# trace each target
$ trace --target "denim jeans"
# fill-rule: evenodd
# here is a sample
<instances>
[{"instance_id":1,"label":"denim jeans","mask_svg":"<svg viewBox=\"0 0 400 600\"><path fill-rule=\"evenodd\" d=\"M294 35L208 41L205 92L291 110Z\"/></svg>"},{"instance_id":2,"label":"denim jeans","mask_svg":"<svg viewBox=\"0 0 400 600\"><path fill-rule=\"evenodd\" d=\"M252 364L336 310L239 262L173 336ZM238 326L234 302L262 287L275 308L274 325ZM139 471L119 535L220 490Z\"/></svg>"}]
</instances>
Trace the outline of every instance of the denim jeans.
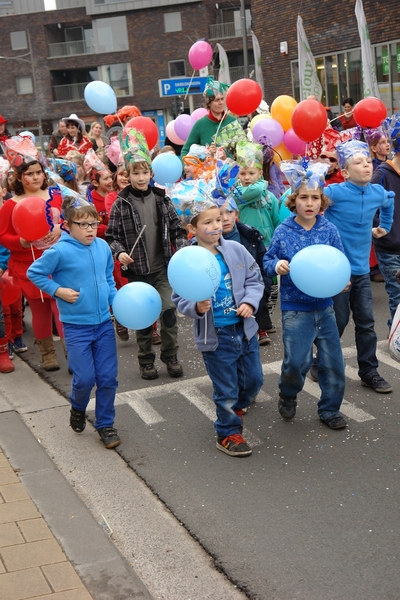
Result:
<instances>
[{"instance_id":1,"label":"denim jeans","mask_svg":"<svg viewBox=\"0 0 400 600\"><path fill-rule=\"evenodd\" d=\"M298 393L303 389L305 378L313 359L312 352L314 342L317 347L318 353L318 377L321 390L321 396L318 405L318 414L320 418L325 419L338 414L343 399L345 386L345 368L341 345L333 307L329 306L323 309L309 312L295 311L282 311L282 321L284 352L284 357L278 386L283 398L295 399Z\"/></svg>"},{"instance_id":2,"label":"denim jeans","mask_svg":"<svg viewBox=\"0 0 400 600\"><path fill-rule=\"evenodd\" d=\"M218 437L226 437L240 432L242 425L242 420L233 410L242 409L249 406L255 399L263 383L263 376L260 358L257 334L249 340L244 335L243 322L240 323L216 329L219 343L216 350L202 353L207 372L213 384L213 397L216 407L217 418L214 424Z\"/></svg>"},{"instance_id":3,"label":"denim jeans","mask_svg":"<svg viewBox=\"0 0 400 600\"><path fill-rule=\"evenodd\" d=\"M374 328L375 321L374 320L371 284L369 274L359 276L351 275L351 287L347 292L336 295L333 299L336 319L340 338L349 321L351 310L355 327L355 337L357 352L357 358L359 369L358 373L361 378L377 373L378 363L376 355L377 337Z\"/></svg>"},{"instance_id":4,"label":"denim jeans","mask_svg":"<svg viewBox=\"0 0 400 600\"><path fill-rule=\"evenodd\" d=\"M390 329L398 304L400 303L400 285L397 281L395 275L400 268L400 254L392 254L376 251L376 255L378 260L379 268L385 280L385 288L389 298L390 319L388 321L388 325Z\"/></svg>"},{"instance_id":5,"label":"denim jeans","mask_svg":"<svg viewBox=\"0 0 400 600\"><path fill-rule=\"evenodd\" d=\"M79 411L85 411L90 399L91 390L96 384L95 423L95 429L114 426L115 410L114 406L116 390L118 385L117 378L118 369L116 343L113 325L110 319L99 325L76 325L64 323L64 332L69 366L73 373L70 401L73 408Z\"/></svg>"}]
</instances>

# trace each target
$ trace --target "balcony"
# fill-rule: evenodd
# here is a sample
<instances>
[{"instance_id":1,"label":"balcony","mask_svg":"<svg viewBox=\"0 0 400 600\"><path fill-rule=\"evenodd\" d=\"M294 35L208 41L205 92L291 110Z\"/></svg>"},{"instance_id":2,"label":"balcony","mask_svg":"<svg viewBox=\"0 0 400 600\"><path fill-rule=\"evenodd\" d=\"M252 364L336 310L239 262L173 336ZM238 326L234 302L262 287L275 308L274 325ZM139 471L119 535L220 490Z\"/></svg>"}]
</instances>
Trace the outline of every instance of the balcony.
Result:
<instances>
[{"instance_id":1,"label":"balcony","mask_svg":"<svg viewBox=\"0 0 400 600\"><path fill-rule=\"evenodd\" d=\"M50 58L81 55L90 54L95 53L95 48L94 41L89 42L85 40L78 40L76 41L62 42L56 43L52 43L48 45Z\"/></svg>"},{"instance_id":2,"label":"balcony","mask_svg":"<svg viewBox=\"0 0 400 600\"><path fill-rule=\"evenodd\" d=\"M239 22L231 22L227 23L222 23L209 25L209 39L223 39L230 38L241 37L242 35L241 27ZM250 35L251 31L251 25L247 23L247 34Z\"/></svg>"},{"instance_id":3,"label":"balcony","mask_svg":"<svg viewBox=\"0 0 400 600\"><path fill-rule=\"evenodd\" d=\"M63 102L80 101L84 100L84 91L89 82L82 83L78 83L63 85L57 85L53 86L53 90L54 102ZM129 80L121 80L117 82L111 82L110 84L114 91L117 97L122 97L130 95L129 84Z\"/></svg>"},{"instance_id":4,"label":"balcony","mask_svg":"<svg viewBox=\"0 0 400 600\"><path fill-rule=\"evenodd\" d=\"M240 79L241 79L245 78L244 71L244 67L242 66L239 66L235 67L229 68L230 77L231 79L231 83L232 83ZM215 69L214 70L214 74L213 76L215 80L218 80L219 70ZM249 75L253 70L254 72L255 66L253 65L249 65Z\"/></svg>"}]
</instances>

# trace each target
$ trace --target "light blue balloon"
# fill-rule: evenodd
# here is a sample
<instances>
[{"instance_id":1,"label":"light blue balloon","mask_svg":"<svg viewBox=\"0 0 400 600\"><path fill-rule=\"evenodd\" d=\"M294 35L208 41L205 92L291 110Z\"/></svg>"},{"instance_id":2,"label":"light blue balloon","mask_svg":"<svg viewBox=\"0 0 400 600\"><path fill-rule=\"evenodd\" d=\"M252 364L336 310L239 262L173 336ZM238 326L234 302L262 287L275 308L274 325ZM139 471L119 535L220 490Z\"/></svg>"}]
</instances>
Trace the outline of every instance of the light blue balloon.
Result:
<instances>
[{"instance_id":1,"label":"light blue balloon","mask_svg":"<svg viewBox=\"0 0 400 600\"><path fill-rule=\"evenodd\" d=\"M169 282L172 288L177 294L186 299L191 301L198 302L211 298L218 288L220 284L221 276L221 271L217 258L208 249L198 246L188 246L175 253L169 263L167 272Z\"/></svg>"},{"instance_id":2,"label":"light blue balloon","mask_svg":"<svg viewBox=\"0 0 400 600\"><path fill-rule=\"evenodd\" d=\"M112 307L116 320L129 329L138 330L144 329L152 325L158 318L161 312L162 303L160 295L155 288L148 284L143 282L135 282L125 285L119 289L114 299Z\"/></svg>"},{"instance_id":3,"label":"light blue balloon","mask_svg":"<svg viewBox=\"0 0 400 600\"><path fill-rule=\"evenodd\" d=\"M84 93L84 97L87 104L94 112L101 114L111 114L116 112L117 104L116 96L114 91L107 83L100 81L91 81L85 88Z\"/></svg>"},{"instance_id":4,"label":"light blue balloon","mask_svg":"<svg viewBox=\"0 0 400 600\"><path fill-rule=\"evenodd\" d=\"M182 163L176 155L168 153L163 153L156 156L152 163L152 167L154 179L158 184L163 185L170 183L175 183L182 176Z\"/></svg>"},{"instance_id":5,"label":"light blue balloon","mask_svg":"<svg viewBox=\"0 0 400 600\"><path fill-rule=\"evenodd\" d=\"M328 298L340 293L347 285L350 279L351 273L350 263L344 253L334 247L321 244L315 244L302 249L293 257L290 263L290 276L294 284L304 293L312 297L319 298Z\"/></svg>"},{"instance_id":6,"label":"light blue balloon","mask_svg":"<svg viewBox=\"0 0 400 600\"><path fill-rule=\"evenodd\" d=\"M23 131L19 133L19 136L24 137L30 137L32 139L33 143L36 143L36 138L34 134L32 132L28 131Z\"/></svg>"}]
</instances>

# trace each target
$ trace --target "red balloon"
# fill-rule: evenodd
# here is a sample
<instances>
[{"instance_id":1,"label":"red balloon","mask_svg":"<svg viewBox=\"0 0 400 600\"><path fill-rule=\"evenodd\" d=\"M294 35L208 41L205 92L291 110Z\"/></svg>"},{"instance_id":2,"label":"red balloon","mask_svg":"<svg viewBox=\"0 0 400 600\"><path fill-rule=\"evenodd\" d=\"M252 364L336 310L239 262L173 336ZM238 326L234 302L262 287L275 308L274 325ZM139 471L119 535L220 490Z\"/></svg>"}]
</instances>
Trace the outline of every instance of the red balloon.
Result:
<instances>
[{"instance_id":1,"label":"red balloon","mask_svg":"<svg viewBox=\"0 0 400 600\"><path fill-rule=\"evenodd\" d=\"M327 125L327 115L325 107L318 101L311 99L306 99L299 103L294 109L292 116L292 128L297 137L308 143L317 139L321 136Z\"/></svg>"},{"instance_id":2,"label":"red balloon","mask_svg":"<svg viewBox=\"0 0 400 600\"><path fill-rule=\"evenodd\" d=\"M236 115L243 116L254 112L259 106L262 100L262 90L258 83L251 79L240 79L233 83L228 90L226 96L226 105L229 110Z\"/></svg>"},{"instance_id":3,"label":"red balloon","mask_svg":"<svg viewBox=\"0 0 400 600\"><path fill-rule=\"evenodd\" d=\"M153 149L156 144L158 140L158 129L154 122L151 118L147 117L139 116L131 119L125 124L124 130L128 132L132 127L143 133L147 143L149 150Z\"/></svg>"},{"instance_id":4,"label":"red balloon","mask_svg":"<svg viewBox=\"0 0 400 600\"><path fill-rule=\"evenodd\" d=\"M356 123L360 126L366 128L377 128L387 116L387 109L384 103L380 100L374 97L369 97L360 101L354 106L353 113Z\"/></svg>"},{"instance_id":5,"label":"red balloon","mask_svg":"<svg viewBox=\"0 0 400 600\"><path fill-rule=\"evenodd\" d=\"M0 281L1 283L1 300L3 305L10 305L17 301L21 297L22 291L19 285L15 284L13 278L9 274L7 269L1 277Z\"/></svg>"},{"instance_id":6,"label":"red balloon","mask_svg":"<svg viewBox=\"0 0 400 600\"><path fill-rule=\"evenodd\" d=\"M47 221L45 209L46 203L42 198L33 196L24 198L17 202L12 214L12 221L14 229L19 236L29 242L35 241L44 237L50 231L50 226Z\"/></svg>"}]
</instances>

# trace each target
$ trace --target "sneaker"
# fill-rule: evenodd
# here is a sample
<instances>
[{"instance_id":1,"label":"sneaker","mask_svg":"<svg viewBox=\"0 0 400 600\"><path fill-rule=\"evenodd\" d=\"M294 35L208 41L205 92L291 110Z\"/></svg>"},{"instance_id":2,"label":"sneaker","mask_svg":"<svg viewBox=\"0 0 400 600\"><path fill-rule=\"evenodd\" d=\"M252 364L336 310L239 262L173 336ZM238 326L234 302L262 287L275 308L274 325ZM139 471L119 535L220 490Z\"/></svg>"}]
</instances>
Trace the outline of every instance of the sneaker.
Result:
<instances>
[{"instance_id":1,"label":"sneaker","mask_svg":"<svg viewBox=\"0 0 400 600\"><path fill-rule=\"evenodd\" d=\"M86 415L85 411L79 411L75 409L71 408L70 413L70 425L73 430L78 433L82 433L84 431L86 424Z\"/></svg>"},{"instance_id":2,"label":"sneaker","mask_svg":"<svg viewBox=\"0 0 400 600\"><path fill-rule=\"evenodd\" d=\"M293 419L296 413L297 402L295 398L288 398L280 396L278 403L278 409L280 414L283 418L288 420Z\"/></svg>"},{"instance_id":3,"label":"sneaker","mask_svg":"<svg viewBox=\"0 0 400 600\"><path fill-rule=\"evenodd\" d=\"M14 352L18 354L26 352L28 349L24 342L23 341L21 336L15 338L13 343L14 351Z\"/></svg>"},{"instance_id":4,"label":"sneaker","mask_svg":"<svg viewBox=\"0 0 400 600\"><path fill-rule=\"evenodd\" d=\"M310 379L315 382L318 382L318 368L317 363L315 358L314 358L309 370Z\"/></svg>"},{"instance_id":5,"label":"sneaker","mask_svg":"<svg viewBox=\"0 0 400 600\"><path fill-rule=\"evenodd\" d=\"M260 346L267 345L271 343L271 340L266 330L258 330L258 342Z\"/></svg>"},{"instance_id":6,"label":"sneaker","mask_svg":"<svg viewBox=\"0 0 400 600\"><path fill-rule=\"evenodd\" d=\"M122 341L128 341L129 339L129 333L127 328L122 325L115 319L116 334L118 338Z\"/></svg>"},{"instance_id":7,"label":"sneaker","mask_svg":"<svg viewBox=\"0 0 400 600\"><path fill-rule=\"evenodd\" d=\"M97 430L98 433L107 449L111 449L119 445L121 442L116 429L112 427L102 428Z\"/></svg>"},{"instance_id":8,"label":"sneaker","mask_svg":"<svg viewBox=\"0 0 400 600\"><path fill-rule=\"evenodd\" d=\"M160 345L162 340L161 337L161 336L157 330L155 329L153 329L152 336L152 344L155 345Z\"/></svg>"},{"instance_id":9,"label":"sneaker","mask_svg":"<svg viewBox=\"0 0 400 600\"><path fill-rule=\"evenodd\" d=\"M321 419L323 418L319 419L330 428L335 430L336 429L341 429L347 427L347 423L340 413L339 414L326 418L328 419Z\"/></svg>"},{"instance_id":10,"label":"sneaker","mask_svg":"<svg viewBox=\"0 0 400 600\"><path fill-rule=\"evenodd\" d=\"M146 364L140 364L140 370L141 378L145 379L146 380L152 380L158 378L158 372L154 365L154 363L148 363Z\"/></svg>"},{"instance_id":11,"label":"sneaker","mask_svg":"<svg viewBox=\"0 0 400 600\"><path fill-rule=\"evenodd\" d=\"M8 351L9 359L13 361L14 347L13 343L9 341L8 344Z\"/></svg>"},{"instance_id":12,"label":"sneaker","mask_svg":"<svg viewBox=\"0 0 400 600\"><path fill-rule=\"evenodd\" d=\"M183 370L182 365L178 362L177 355L174 355L170 357L160 357L162 362L164 362L167 366L167 370L168 374L172 377L179 377L183 375Z\"/></svg>"},{"instance_id":13,"label":"sneaker","mask_svg":"<svg viewBox=\"0 0 400 600\"><path fill-rule=\"evenodd\" d=\"M239 434L234 434L227 437L217 437L216 447L223 452L231 456L239 457L251 455L252 450L244 438Z\"/></svg>"},{"instance_id":14,"label":"sneaker","mask_svg":"<svg viewBox=\"0 0 400 600\"><path fill-rule=\"evenodd\" d=\"M376 373L364 377L361 381L362 386L371 388L378 393L388 393L393 390L392 386L387 382L376 372Z\"/></svg>"}]
</instances>

